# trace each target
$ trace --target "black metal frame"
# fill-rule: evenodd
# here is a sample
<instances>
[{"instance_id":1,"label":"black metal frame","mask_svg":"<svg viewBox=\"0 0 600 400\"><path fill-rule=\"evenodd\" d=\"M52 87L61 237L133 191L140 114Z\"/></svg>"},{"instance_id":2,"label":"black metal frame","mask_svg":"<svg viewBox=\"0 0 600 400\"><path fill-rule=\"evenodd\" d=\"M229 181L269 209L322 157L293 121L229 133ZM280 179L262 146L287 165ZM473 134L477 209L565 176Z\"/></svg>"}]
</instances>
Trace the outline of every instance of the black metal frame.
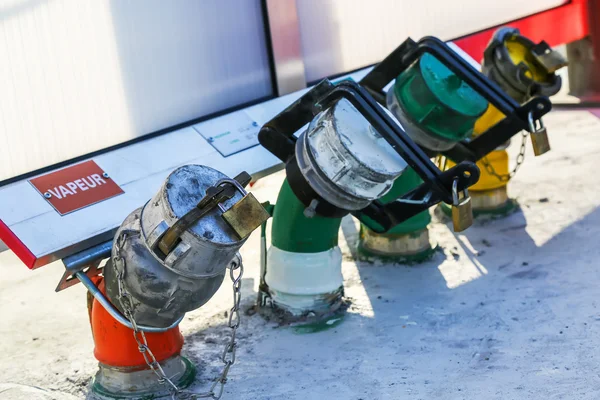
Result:
<instances>
[{"instance_id":1,"label":"black metal frame","mask_svg":"<svg viewBox=\"0 0 600 400\"><path fill-rule=\"evenodd\" d=\"M449 150L441 153L456 162L468 161L477 161L507 141L513 136L523 130L531 131L528 122L528 114L532 114L535 121L551 110L552 105L549 99L543 96L535 97L520 105L503 91L499 86L478 71L449 47L446 43L434 37L426 37L415 43L410 37L390 54L359 82L361 86L367 89L379 103L385 106L385 98L384 87L392 81L425 53L430 53L479 93L490 103L507 117L472 140L464 140ZM430 151L425 150L432 156Z\"/></svg>"},{"instance_id":2,"label":"black metal frame","mask_svg":"<svg viewBox=\"0 0 600 400\"><path fill-rule=\"evenodd\" d=\"M465 161L446 171L440 171L427 155L410 139L402 129L361 86L352 81L342 81L334 85L329 80L324 80L265 124L259 132L259 142L268 150L287 164L288 180L292 189L299 199L308 207L313 199L326 204L316 210L317 214L329 217L338 217L350 213L328 203L312 190L304 179L297 176L297 162L295 158L296 132L312 120L320 112L330 107L342 98L347 99L368 121L422 179L424 183L395 201L387 204L375 201L362 210L351 213L376 232L385 232L394 226L440 202L452 203L452 185L454 180L458 179L458 190L462 190L475 183L479 177L479 170L473 162ZM290 174L294 174L293 180Z\"/></svg>"}]
</instances>

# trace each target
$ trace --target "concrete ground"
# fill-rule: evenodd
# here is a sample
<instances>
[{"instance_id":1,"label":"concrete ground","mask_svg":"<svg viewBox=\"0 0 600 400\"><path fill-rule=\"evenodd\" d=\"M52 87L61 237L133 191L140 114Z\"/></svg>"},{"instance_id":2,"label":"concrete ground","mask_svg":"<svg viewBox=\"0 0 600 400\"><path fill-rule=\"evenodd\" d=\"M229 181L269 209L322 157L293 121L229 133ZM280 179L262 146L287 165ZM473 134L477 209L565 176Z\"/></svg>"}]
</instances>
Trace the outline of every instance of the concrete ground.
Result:
<instances>
[{"instance_id":1,"label":"concrete ground","mask_svg":"<svg viewBox=\"0 0 600 400\"><path fill-rule=\"evenodd\" d=\"M454 234L447 221L435 221L430 229L442 248L431 261L418 266L374 265L354 262L352 254L357 238L357 224L348 218L341 231L346 293L352 304L344 320L330 329L308 335L264 321L259 315L245 316L239 332L240 346L224 399L433 399L442 400L475 399L566 399L589 400L600 399L600 271L598 267L600 226L600 173L596 170L600 148L600 120L588 111L556 111L545 118L553 148L551 153L535 159L529 149L525 164L510 186L510 194L518 199L522 210L502 220L478 222L463 234ZM84 287L78 286L57 294L53 291L63 269L57 263L29 272L10 251L0 254L0 399L85 399L89 381L97 369L86 311ZM181 326L186 338L185 354L201 367L197 387L206 388L221 366L217 359L225 339L225 312L230 306L230 284L226 284L204 308L188 314ZM250 307L256 296L259 262L259 239L256 232L242 250L246 268L243 288L245 309ZM274 200L283 175L277 174L258 182L254 189L259 200ZM516 151L519 143L513 143L511 153Z\"/></svg>"}]
</instances>

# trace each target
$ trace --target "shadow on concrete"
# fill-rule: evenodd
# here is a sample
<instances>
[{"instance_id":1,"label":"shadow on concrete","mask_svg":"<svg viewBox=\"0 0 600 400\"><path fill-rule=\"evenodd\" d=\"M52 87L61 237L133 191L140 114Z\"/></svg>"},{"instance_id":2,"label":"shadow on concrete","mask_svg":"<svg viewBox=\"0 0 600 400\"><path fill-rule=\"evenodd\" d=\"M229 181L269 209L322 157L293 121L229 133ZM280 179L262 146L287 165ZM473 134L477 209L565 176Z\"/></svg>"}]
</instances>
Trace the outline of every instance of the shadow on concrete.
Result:
<instances>
[{"instance_id":1,"label":"shadow on concrete","mask_svg":"<svg viewBox=\"0 0 600 400\"><path fill-rule=\"evenodd\" d=\"M527 222L523 213L519 210L505 218L493 220L477 220L473 226L463 233L456 236L457 247L440 249L431 260L417 265L389 264L374 264L366 262L355 261L362 285L372 305L375 319L379 318L379 309L386 315L390 311L386 303L392 303L401 306L418 303L424 300L433 307L442 307L454 297L462 299L461 291L473 292L480 291L496 292L500 282L507 278L513 280L530 280L543 279L560 264L566 260L572 260L575 268L570 273L574 273L581 256L580 244L590 237L600 233L600 209L596 208L581 219L574 222L539 247L526 230ZM357 260L356 248L358 240L358 232L353 221L345 219L342 224L342 231L349 247L353 259ZM449 285L448 280L444 275L447 269L464 269L468 266L474 271L460 284ZM451 222L446 221L446 225L451 232Z\"/></svg>"}]
</instances>

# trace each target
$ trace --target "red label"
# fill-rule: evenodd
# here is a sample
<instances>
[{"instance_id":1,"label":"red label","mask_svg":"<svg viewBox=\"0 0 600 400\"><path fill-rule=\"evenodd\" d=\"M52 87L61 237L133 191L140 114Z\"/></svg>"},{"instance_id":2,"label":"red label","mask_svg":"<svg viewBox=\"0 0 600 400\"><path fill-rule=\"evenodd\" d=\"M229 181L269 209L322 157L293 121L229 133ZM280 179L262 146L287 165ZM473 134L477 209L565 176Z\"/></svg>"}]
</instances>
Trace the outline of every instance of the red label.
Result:
<instances>
[{"instance_id":1,"label":"red label","mask_svg":"<svg viewBox=\"0 0 600 400\"><path fill-rule=\"evenodd\" d=\"M88 161L29 180L29 181L55 209L59 214L64 215L115 196L124 193L122 189L93 161Z\"/></svg>"}]
</instances>

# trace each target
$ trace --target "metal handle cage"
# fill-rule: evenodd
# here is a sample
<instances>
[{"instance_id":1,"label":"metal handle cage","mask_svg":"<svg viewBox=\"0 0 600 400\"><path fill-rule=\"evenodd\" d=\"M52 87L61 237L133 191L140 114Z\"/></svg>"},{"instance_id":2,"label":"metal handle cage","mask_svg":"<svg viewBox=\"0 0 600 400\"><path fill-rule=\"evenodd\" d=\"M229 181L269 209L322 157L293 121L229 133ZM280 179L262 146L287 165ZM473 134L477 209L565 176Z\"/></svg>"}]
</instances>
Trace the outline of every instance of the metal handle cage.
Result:
<instances>
[{"instance_id":1,"label":"metal handle cage","mask_svg":"<svg viewBox=\"0 0 600 400\"><path fill-rule=\"evenodd\" d=\"M351 213L376 232L385 232L394 226L440 202L452 203L452 182L457 178L460 191L473 184L479 179L479 169L473 162L465 161L446 171L442 171L433 163L425 152L410 139L402 129L369 94L366 90L353 81L344 80L333 85L329 80L324 80L265 124L259 132L259 142L268 150L287 164L295 163L294 152L296 141L295 133L314 118L320 112L325 110L342 98L347 99L422 179L424 183L395 201L384 205L379 201L373 201L368 207ZM315 192L306 193L306 184L302 191L290 179L290 186L299 199L307 206L315 197L324 202Z\"/></svg>"},{"instance_id":2,"label":"metal handle cage","mask_svg":"<svg viewBox=\"0 0 600 400\"><path fill-rule=\"evenodd\" d=\"M478 71L440 39L433 37L424 37L418 43L409 38L405 41L391 53L359 82L378 102L385 106L385 96L383 88L416 61L425 53L429 53L434 56L460 78L478 92L491 104L506 116L505 118L474 139L461 141L449 150L440 153L457 163L467 160L475 162L506 142L513 136L523 130L530 131L528 120L530 114L534 120L538 120L551 110L552 105L549 99L544 96L533 97L521 106L507 94L496 84ZM429 150L423 149L432 157L436 155Z\"/></svg>"}]
</instances>

